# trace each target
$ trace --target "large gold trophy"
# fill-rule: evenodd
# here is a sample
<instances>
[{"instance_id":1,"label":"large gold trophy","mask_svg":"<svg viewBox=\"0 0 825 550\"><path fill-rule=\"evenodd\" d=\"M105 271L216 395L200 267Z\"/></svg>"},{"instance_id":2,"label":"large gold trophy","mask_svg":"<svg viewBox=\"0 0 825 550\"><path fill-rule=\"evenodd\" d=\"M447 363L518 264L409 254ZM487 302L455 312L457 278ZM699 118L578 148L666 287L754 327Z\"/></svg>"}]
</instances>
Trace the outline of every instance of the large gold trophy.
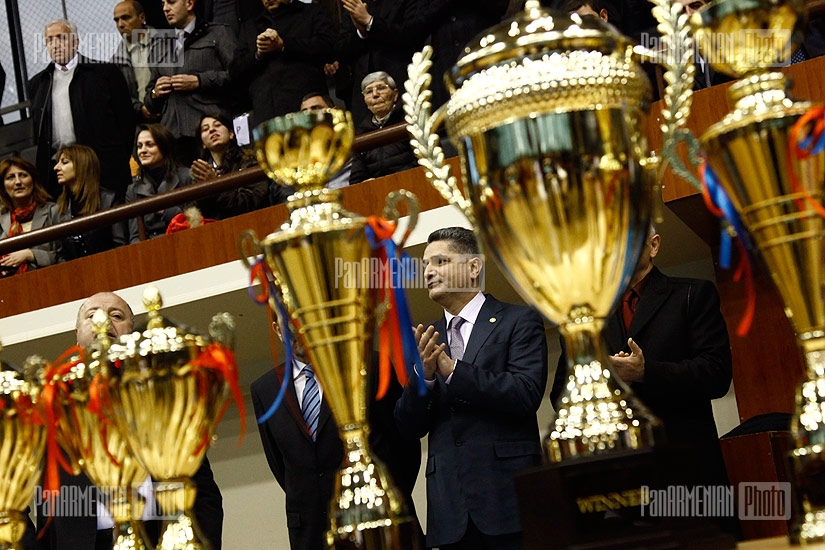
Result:
<instances>
[{"instance_id":1,"label":"large gold trophy","mask_svg":"<svg viewBox=\"0 0 825 550\"><path fill-rule=\"evenodd\" d=\"M544 10L530 0L521 14L479 35L445 77L452 99L431 117L429 113L429 51L415 55L403 98L413 146L433 185L471 220L486 248L521 295L560 327L568 355L567 385L557 404L558 417L544 448L551 462L653 446L658 422L613 374L600 336L604 320L630 279L648 231L654 192L647 173L656 164L648 155L643 126L650 96L649 84L628 39L596 18L572 16ZM444 115L448 134L459 150L467 200L443 165L443 155L432 132Z\"/></svg>"},{"instance_id":2,"label":"large gold trophy","mask_svg":"<svg viewBox=\"0 0 825 550\"><path fill-rule=\"evenodd\" d=\"M192 510L197 490L192 478L200 467L231 393L239 400L237 369L231 352L234 336L234 320L227 314L216 315L209 327L209 337L198 334L163 318L159 311L162 303L158 290L150 286L144 294L144 304L149 313L146 328L121 336L101 358L103 373L101 388L111 405L111 413L121 433L155 482L155 496L164 517L164 525L157 548L161 550L203 550L211 547L202 534Z\"/></svg>"},{"instance_id":3,"label":"large gold trophy","mask_svg":"<svg viewBox=\"0 0 825 550\"><path fill-rule=\"evenodd\" d=\"M45 423L36 408L41 389L38 376L34 372L24 377L19 371L5 363L0 362L0 462L0 550L18 550L26 528L26 510L33 498L36 486L40 482L47 437Z\"/></svg>"},{"instance_id":4,"label":"large gold trophy","mask_svg":"<svg viewBox=\"0 0 825 550\"><path fill-rule=\"evenodd\" d=\"M148 474L121 435L120 431L110 418L105 395L101 390L105 356L111 343L108 334L111 324L105 312L98 309L92 319L97 338L88 349L77 348L70 350L68 361L43 366L45 385L44 393L50 395L43 405L51 408L46 415L55 431L54 437L68 456L75 474L82 470L99 489L99 498L103 500L114 521L112 549L117 550L145 550L151 548L141 521L146 499L137 492ZM29 359L29 365L44 364L34 357ZM54 467L58 466L57 457L49 457Z\"/></svg>"},{"instance_id":5,"label":"large gold trophy","mask_svg":"<svg viewBox=\"0 0 825 550\"><path fill-rule=\"evenodd\" d=\"M288 313L288 323L307 352L339 430L344 447L344 462L337 474L331 507L327 543L331 549L413 549L422 547L418 524L394 486L385 467L369 453L368 439L366 377L371 368L372 341L376 318L376 289L371 287L368 270L349 283L335 277L336 265L356 266L373 255L366 231L367 220L343 209L340 203L340 191L323 188L330 176L344 165L350 153L354 132L350 114L336 109L288 114L264 123L255 129L256 150L260 164L274 181L298 189L287 201L291 219L259 243L250 231L241 238L241 256L249 268L246 257L263 255ZM410 200L409 209L418 208Z\"/></svg>"},{"instance_id":6,"label":"large gold trophy","mask_svg":"<svg viewBox=\"0 0 825 550\"><path fill-rule=\"evenodd\" d=\"M429 48L413 57L403 101L413 148L431 183L471 221L486 248L521 296L559 326L567 354L566 384L555 404L557 418L543 444L549 465L516 476L526 548L619 547L618 539L631 548L660 544L678 546L688 539L703 547L732 547L732 540L702 522L681 523L654 528L649 520L638 521L645 498L640 487L690 483L690 464L676 451L664 446L662 425L615 375L601 336L605 320L629 282L649 232L656 196L658 159L648 151L645 135L650 88L640 63L641 51L635 50L629 39L599 19L543 10L537 1L528 1L523 12L479 34L444 78L451 96L447 104L430 115ZM435 131L445 117L447 133L460 152L464 194L446 168ZM671 37L687 29L686 19L660 5L659 17L669 24ZM679 90L692 85L692 72L683 70L684 76L669 76Z\"/></svg>"},{"instance_id":7,"label":"large gold trophy","mask_svg":"<svg viewBox=\"0 0 825 550\"><path fill-rule=\"evenodd\" d=\"M783 74L772 69L790 58L793 47L799 43L799 30L804 17L804 1L723 0L692 16L697 43L713 67L741 79L727 90L734 109L700 138L715 177L706 178L707 186L722 186L748 234L759 250L784 301L786 314L794 329L807 367L806 378L798 390L792 432L796 447L792 453L801 518L793 524L790 537L804 541L825 541L825 424L822 412L825 408L825 306L823 302L823 240L825 233L822 205L825 171L825 154L820 147L806 145L805 140L817 141L815 123L822 123L822 108L805 101L796 101L788 95L789 81Z\"/></svg>"}]
</instances>

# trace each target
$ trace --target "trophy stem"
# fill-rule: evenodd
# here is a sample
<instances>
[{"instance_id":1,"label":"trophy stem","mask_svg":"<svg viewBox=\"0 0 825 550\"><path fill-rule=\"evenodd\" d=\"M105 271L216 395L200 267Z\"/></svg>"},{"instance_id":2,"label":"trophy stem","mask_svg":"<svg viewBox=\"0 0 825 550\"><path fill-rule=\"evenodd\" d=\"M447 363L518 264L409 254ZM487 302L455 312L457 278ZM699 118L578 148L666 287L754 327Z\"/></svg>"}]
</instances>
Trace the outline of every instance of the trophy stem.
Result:
<instances>
[{"instance_id":1,"label":"trophy stem","mask_svg":"<svg viewBox=\"0 0 825 550\"><path fill-rule=\"evenodd\" d=\"M22 546L19 543L23 536L26 528L26 521L23 513L16 510L0 511L0 550L22 550Z\"/></svg>"},{"instance_id":2,"label":"trophy stem","mask_svg":"<svg viewBox=\"0 0 825 550\"><path fill-rule=\"evenodd\" d=\"M107 505L115 524L113 530L113 550L148 550L152 548L140 518L142 517L145 502L141 497L133 498L133 488L120 486L115 491Z\"/></svg>"},{"instance_id":3,"label":"trophy stem","mask_svg":"<svg viewBox=\"0 0 825 550\"><path fill-rule=\"evenodd\" d=\"M157 550L209 550L211 546L202 533L192 513L197 489L195 483L188 478L176 480L170 480L158 483L155 490L156 499L165 518Z\"/></svg>"},{"instance_id":4,"label":"trophy stem","mask_svg":"<svg viewBox=\"0 0 825 550\"><path fill-rule=\"evenodd\" d=\"M568 360L567 369L567 381L561 394L554 406L557 412L555 423L544 442L545 453L550 462L556 463L578 457L605 453L648 448L655 444L655 432L662 424L633 395L630 389L612 371L609 358L600 335L605 320L593 317L586 312L574 313L569 316L575 320L560 325L559 329L564 341Z\"/></svg>"},{"instance_id":5,"label":"trophy stem","mask_svg":"<svg viewBox=\"0 0 825 550\"><path fill-rule=\"evenodd\" d=\"M369 427L365 425L349 425L339 430L344 445L344 462L337 474L336 484L331 505L331 527L326 537L329 548L337 550L417 550L423 548L420 528L415 517L409 513L406 503L395 488L385 467L370 456L368 443Z\"/></svg>"},{"instance_id":6,"label":"trophy stem","mask_svg":"<svg viewBox=\"0 0 825 550\"><path fill-rule=\"evenodd\" d=\"M791 538L804 543L825 542L825 420L822 415L825 408L825 336L820 331L812 335L800 335L799 339L804 355L806 366L806 377L797 391L794 417L790 425L795 447L790 454L798 513L791 527Z\"/></svg>"}]
</instances>

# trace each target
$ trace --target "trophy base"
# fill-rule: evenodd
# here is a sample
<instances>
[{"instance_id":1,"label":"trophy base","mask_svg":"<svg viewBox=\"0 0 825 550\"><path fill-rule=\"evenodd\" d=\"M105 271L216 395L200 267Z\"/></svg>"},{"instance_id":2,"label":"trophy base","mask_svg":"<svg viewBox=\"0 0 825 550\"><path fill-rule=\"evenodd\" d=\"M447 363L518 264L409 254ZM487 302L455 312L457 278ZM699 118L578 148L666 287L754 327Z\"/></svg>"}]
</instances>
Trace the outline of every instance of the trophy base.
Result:
<instances>
[{"instance_id":1,"label":"trophy base","mask_svg":"<svg viewBox=\"0 0 825 550\"><path fill-rule=\"evenodd\" d=\"M610 549L641 547L648 549L674 548L726 549L735 547L735 539L712 522L709 516L720 515L728 519L736 514L731 487L707 487L701 510L694 507L698 501L688 494L692 487L690 454L666 446L640 450L584 457L547 465L522 472L515 476L526 550L569 549Z\"/></svg>"},{"instance_id":2,"label":"trophy base","mask_svg":"<svg viewBox=\"0 0 825 550\"><path fill-rule=\"evenodd\" d=\"M348 533L344 532L335 533L331 531L327 533L327 539L328 547L332 550L420 550L424 549L423 540L423 534L416 519L412 517L405 517L391 520L389 525L354 530Z\"/></svg>"},{"instance_id":3,"label":"trophy base","mask_svg":"<svg viewBox=\"0 0 825 550\"><path fill-rule=\"evenodd\" d=\"M142 522L138 520L133 519L128 521L116 522L113 532L113 543L112 550L151 550L153 547L149 541Z\"/></svg>"}]
</instances>

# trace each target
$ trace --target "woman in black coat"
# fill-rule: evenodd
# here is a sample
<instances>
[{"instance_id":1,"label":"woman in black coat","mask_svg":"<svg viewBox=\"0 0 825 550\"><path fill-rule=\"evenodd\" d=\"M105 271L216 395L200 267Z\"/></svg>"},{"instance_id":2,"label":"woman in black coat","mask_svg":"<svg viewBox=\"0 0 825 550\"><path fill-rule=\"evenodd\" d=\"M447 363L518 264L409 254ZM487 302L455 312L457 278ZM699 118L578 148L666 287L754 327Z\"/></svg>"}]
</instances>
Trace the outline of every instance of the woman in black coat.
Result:
<instances>
[{"instance_id":1,"label":"woman in black coat","mask_svg":"<svg viewBox=\"0 0 825 550\"><path fill-rule=\"evenodd\" d=\"M94 150L89 147L81 145L71 145L60 149L57 154L57 162L54 168L58 184L63 188L51 215L52 225L82 216L108 209L117 204L115 193L100 186L100 163ZM100 227L78 234L63 238L55 242L55 253L57 261L61 262L105 251L126 243L126 231L123 223L119 222L109 226Z\"/></svg>"}]
</instances>

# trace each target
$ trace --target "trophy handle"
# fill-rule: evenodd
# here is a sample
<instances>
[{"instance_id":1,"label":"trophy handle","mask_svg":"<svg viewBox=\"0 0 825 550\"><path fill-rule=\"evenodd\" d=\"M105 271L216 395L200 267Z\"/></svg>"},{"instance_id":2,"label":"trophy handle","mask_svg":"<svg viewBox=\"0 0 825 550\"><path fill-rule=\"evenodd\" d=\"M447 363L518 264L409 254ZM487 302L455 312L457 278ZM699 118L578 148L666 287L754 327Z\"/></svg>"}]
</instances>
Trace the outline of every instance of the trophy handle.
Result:
<instances>
[{"instance_id":1,"label":"trophy handle","mask_svg":"<svg viewBox=\"0 0 825 550\"><path fill-rule=\"evenodd\" d=\"M397 223L400 216L398 209L398 202L406 203L409 221L397 249L399 252L403 249L408 238L417 225L418 216L420 210L416 195L411 192L404 189L400 189L387 195L382 216L391 221Z\"/></svg>"},{"instance_id":2,"label":"trophy handle","mask_svg":"<svg viewBox=\"0 0 825 550\"><path fill-rule=\"evenodd\" d=\"M260 243L257 238L256 233L252 230L246 230L241 233L238 243L239 255L241 261L247 269L252 269L248 259L250 257L256 257L262 254L263 250Z\"/></svg>"},{"instance_id":3,"label":"trophy handle","mask_svg":"<svg viewBox=\"0 0 825 550\"><path fill-rule=\"evenodd\" d=\"M420 165L425 168L425 175L430 182L448 202L458 207L474 227L477 226L470 201L464 196L458 186L456 178L450 174L450 168L444 162L444 154L440 144L440 139L436 132L443 121L446 111L446 103L430 116L432 106L430 100L432 93L428 88L432 78L428 71L432 64L430 59L433 51L431 46L425 46L421 51L414 54L411 62L408 66L408 79L405 83L405 91L403 98L405 117L413 151Z\"/></svg>"}]
</instances>

